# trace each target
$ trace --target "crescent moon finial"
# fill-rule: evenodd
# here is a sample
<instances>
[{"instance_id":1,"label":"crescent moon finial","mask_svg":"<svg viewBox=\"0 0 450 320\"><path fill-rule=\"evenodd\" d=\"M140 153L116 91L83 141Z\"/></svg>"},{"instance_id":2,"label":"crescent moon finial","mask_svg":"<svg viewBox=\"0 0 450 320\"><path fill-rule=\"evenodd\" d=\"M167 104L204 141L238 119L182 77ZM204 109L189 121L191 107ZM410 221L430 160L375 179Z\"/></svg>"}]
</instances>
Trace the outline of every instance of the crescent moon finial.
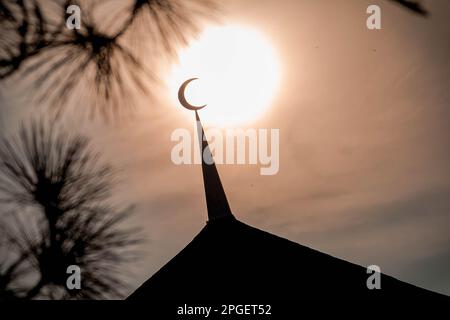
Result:
<instances>
[{"instance_id":1,"label":"crescent moon finial","mask_svg":"<svg viewBox=\"0 0 450 320\"><path fill-rule=\"evenodd\" d=\"M196 106L189 104L185 97L185 90L188 84L193 81L199 79L197 78L192 78L187 80L180 86L180 87L178 91L178 97L179 101L183 107L187 108L185 109L196 111L201 109L205 107L206 105L207 104L200 106Z\"/></svg>"}]
</instances>

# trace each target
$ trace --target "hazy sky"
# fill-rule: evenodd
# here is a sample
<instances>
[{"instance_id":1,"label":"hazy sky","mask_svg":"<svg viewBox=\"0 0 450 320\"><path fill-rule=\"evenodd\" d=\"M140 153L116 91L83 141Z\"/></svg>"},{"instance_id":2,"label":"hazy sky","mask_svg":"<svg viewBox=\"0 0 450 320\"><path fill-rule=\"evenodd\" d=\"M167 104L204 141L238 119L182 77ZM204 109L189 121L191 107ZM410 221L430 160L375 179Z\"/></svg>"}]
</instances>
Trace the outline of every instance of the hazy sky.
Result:
<instances>
[{"instance_id":1,"label":"hazy sky","mask_svg":"<svg viewBox=\"0 0 450 320\"><path fill-rule=\"evenodd\" d=\"M233 211L240 220L283 237L364 266L376 263L384 273L429 289L450 294L450 64L450 2L444 0L422 1L432 14L427 18L417 16L388 1L318 1L233 0L225 2L222 22L249 26L262 32L275 48L282 66L281 86L268 112L253 128L280 128L280 170L276 176L260 176L258 166L222 165L218 168ZM145 257L133 269L133 285L137 287L182 249L200 230L207 220L200 165L175 166L171 161L170 153L174 143L170 141L170 133L178 127L192 128L194 119L187 118L167 99L167 91L162 89L160 103L142 101L135 118L120 124L104 124L100 121L73 123L91 133L106 159L123 169L123 184L118 191L118 200L137 204L137 213L131 223L142 226L148 239ZM17 104L14 96L4 94L2 100L1 125L26 117L31 110ZM369 4L379 4L382 10L382 30L372 32L366 28L366 9Z\"/></svg>"}]
</instances>

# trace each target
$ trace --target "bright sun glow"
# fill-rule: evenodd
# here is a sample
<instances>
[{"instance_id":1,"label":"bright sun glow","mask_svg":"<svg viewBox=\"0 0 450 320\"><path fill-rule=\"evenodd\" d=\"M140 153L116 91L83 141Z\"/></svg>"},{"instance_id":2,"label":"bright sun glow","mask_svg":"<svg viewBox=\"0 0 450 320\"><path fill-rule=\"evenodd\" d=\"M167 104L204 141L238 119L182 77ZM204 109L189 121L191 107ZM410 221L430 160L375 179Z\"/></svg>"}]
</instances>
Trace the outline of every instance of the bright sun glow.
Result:
<instances>
[{"instance_id":1,"label":"bright sun glow","mask_svg":"<svg viewBox=\"0 0 450 320\"><path fill-rule=\"evenodd\" d=\"M200 113L203 122L211 125L222 126L232 126L247 123L260 117L270 105L279 83L280 75L280 69L276 55L269 42L259 33L251 29L238 26L208 27L201 36L179 55L179 62L174 66L168 81L171 96L177 99L177 92L180 86L185 80L195 77L200 78L190 83L186 90L186 99L193 105L208 104ZM177 100L175 105L181 108Z\"/></svg>"}]
</instances>

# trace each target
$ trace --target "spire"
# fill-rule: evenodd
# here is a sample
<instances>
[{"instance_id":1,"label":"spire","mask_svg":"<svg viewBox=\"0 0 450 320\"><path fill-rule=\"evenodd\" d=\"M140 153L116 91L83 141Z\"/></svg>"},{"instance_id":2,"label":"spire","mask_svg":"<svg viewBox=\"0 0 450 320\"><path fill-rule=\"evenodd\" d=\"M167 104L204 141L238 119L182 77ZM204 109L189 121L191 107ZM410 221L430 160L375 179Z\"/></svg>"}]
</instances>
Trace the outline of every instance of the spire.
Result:
<instances>
[{"instance_id":1,"label":"spire","mask_svg":"<svg viewBox=\"0 0 450 320\"><path fill-rule=\"evenodd\" d=\"M195 111L197 126L197 130L199 141L199 145L201 145L200 155L202 160L202 169L205 192L208 215L208 223L216 221L220 219L235 219L230 209L220 178L207 142L201 122L197 110Z\"/></svg>"}]
</instances>

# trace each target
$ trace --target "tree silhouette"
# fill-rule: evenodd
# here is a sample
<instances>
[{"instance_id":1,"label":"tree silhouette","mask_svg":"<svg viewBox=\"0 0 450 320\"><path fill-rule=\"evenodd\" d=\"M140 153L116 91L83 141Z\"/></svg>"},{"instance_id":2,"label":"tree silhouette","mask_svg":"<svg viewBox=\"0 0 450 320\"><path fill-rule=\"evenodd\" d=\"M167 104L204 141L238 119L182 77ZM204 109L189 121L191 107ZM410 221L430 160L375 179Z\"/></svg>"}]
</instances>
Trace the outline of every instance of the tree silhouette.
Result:
<instances>
[{"instance_id":1,"label":"tree silhouette","mask_svg":"<svg viewBox=\"0 0 450 320\"><path fill-rule=\"evenodd\" d=\"M117 298L122 296L126 287L122 269L124 263L135 257L136 246L139 241L137 230L123 227L120 223L132 213L132 208L118 208L111 202L111 191L114 174L112 167L100 163L97 155L92 152L87 139L77 135L71 135L63 131L56 125L40 121L32 121L31 124L23 125L18 136L8 140L3 140L0 149L0 202L3 206L0 250L2 250L0 265L0 291L3 299L18 298ZM81 268L82 290L71 290L65 285L68 277L67 269L71 264Z\"/></svg>"},{"instance_id":2,"label":"tree silhouette","mask_svg":"<svg viewBox=\"0 0 450 320\"><path fill-rule=\"evenodd\" d=\"M407 9L418 14L423 16L427 16L429 14L427 10L424 8L420 2L421 1L405 0L390 0L397 3Z\"/></svg>"},{"instance_id":3,"label":"tree silhouette","mask_svg":"<svg viewBox=\"0 0 450 320\"><path fill-rule=\"evenodd\" d=\"M84 103L88 102L95 107L89 110L90 114L101 113L104 117L115 116L133 106L136 97L141 94L152 95L151 85L157 78L152 66L163 55L173 55L178 46L186 44L189 37L197 33L202 19L212 17L218 9L214 0L132 0L130 5L121 7L109 0L97 1L90 0L81 1L59 0L48 1L38 0L0 0L0 10L2 33L0 44L0 80L13 79L23 81L38 93L32 95L39 102L45 101L57 110L57 114L67 106L69 101ZM67 16L66 9L74 3L81 8L81 28L72 30L66 27ZM143 52L132 47L134 43L143 43L147 41L151 50Z\"/></svg>"},{"instance_id":4,"label":"tree silhouette","mask_svg":"<svg viewBox=\"0 0 450 320\"><path fill-rule=\"evenodd\" d=\"M94 106L85 111L92 115L99 113L106 119L112 116L119 117L121 112L127 111L135 105L136 98L143 95L151 96L153 92L151 84L157 80L157 75L152 66L164 55L173 56L180 45L186 45L190 37L198 33L201 20L215 17L219 9L216 0L137 0L123 1L128 5L120 6L110 0L95 1L91 0L78 1L64 0L0 0L0 12L2 32L0 43L0 80L10 79L14 74L38 93L32 95L39 102L45 101L59 113L72 101L77 104ZM82 16L81 29L68 29L65 24L68 17L65 9L72 4L80 5ZM400 0L391 0L416 13L423 15L428 13L418 1ZM136 50L137 45L149 50Z\"/></svg>"}]
</instances>

